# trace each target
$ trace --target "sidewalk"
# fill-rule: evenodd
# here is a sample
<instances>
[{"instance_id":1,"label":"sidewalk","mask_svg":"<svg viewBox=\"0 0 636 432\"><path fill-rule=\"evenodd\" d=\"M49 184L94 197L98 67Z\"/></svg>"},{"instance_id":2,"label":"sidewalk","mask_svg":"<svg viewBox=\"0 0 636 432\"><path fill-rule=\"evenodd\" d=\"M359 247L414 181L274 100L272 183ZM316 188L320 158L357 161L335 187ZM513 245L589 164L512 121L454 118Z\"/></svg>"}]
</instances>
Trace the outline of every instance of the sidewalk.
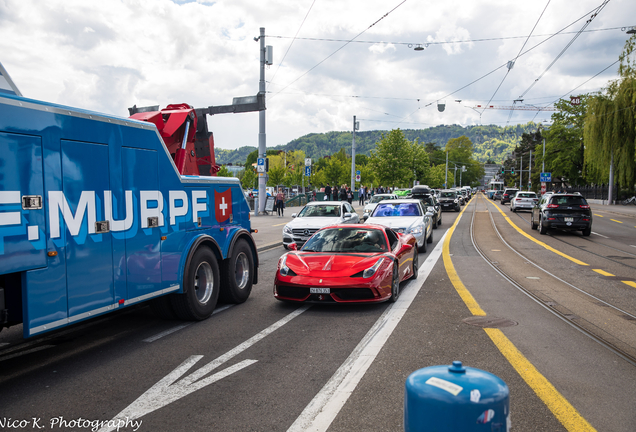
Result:
<instances>
[{"instance_id":1,"label":"sidewalk","mask_svg":"<svg viewBox=\"0 0 636 432\"><path fill-rule=\"evenodd\" d=\"M292 220L291 214L300 212L303 206L285 207L283 217L278 217L274 211L267 215L260 215L256 216L251 211L251 228L259 231L252 234L258 250L262 251L277 247L282 245L282 232L284 225ZM363 212L363 206L354 201L352 205L361 219Z\"/></svg>"}]
</instances>

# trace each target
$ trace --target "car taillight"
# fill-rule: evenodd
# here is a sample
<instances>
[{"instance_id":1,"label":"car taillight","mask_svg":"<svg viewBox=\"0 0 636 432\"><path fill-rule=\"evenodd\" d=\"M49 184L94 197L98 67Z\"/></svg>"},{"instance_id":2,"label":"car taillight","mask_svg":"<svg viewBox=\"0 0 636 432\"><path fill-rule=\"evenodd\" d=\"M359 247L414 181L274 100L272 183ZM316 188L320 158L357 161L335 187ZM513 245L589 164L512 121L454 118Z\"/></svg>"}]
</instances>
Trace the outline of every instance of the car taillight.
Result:
<instances>
[{"instance_id":1,"label":"car taillight","mask_svg":"<svg viewBox=\"0 0 636 432\"><path fill-rule=\"evenodd\" d=\"M590 209L590 206L588 205L581 205L579 206L583 209Z\"/></svg>"},{"instance_id":2,"label":"car taillight","mask_svg":"<svg viewBox=\"0 0 636 432\"><path fill-rule=\"evenodd\" d=\"M545 207L550 208L557 208L560 206L556 204L549 204Z\"/></svg>"},{"instance_id":3,"label":"car taillight","mask_svg":"<svg viewBox=\"0 0 636 432\"><path fill-rule=\"evenodd\" d=\"M516 198L515 201L522 201L522 199L520 198Z\"/></svg>"}]
</instances>

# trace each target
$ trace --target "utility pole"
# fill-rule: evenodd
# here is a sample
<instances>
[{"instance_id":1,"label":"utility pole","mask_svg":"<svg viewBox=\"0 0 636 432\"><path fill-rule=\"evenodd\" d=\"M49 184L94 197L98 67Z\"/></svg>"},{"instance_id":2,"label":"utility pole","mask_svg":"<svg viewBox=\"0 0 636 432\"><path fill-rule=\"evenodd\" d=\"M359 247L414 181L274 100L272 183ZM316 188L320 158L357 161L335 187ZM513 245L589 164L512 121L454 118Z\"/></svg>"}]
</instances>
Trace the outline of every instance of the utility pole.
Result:
<instances>
[{"instance_id":1,"label":"utility pole","mask_svg":"<svg viewBox=\"0 0 636 432\"><path fill-rule=\"evenodd\" d=\"M354 114L353 119L353 128L352 151L352 155L351 178L351 188L352 194L354 190L355 191L355 159L356 154L355 135L356 130L359 128L359 124L356 120L356 116Z\"/></svg>"},{"instance_id":2,"label":"utility pole","mask_svg":"<svg viewBox=\"0 0 636 432\"><path fill-rule=\"evenodd\" d=\"M523 173L523 157L521 154L520 159L520 176L519 189L522 190L523 188L523 183L522 179Z\"/></svg>"},{"instance_id":3,"label":"utility pole","mask_svg":"<svg viewBox=\"0 0 636 432\"><path fill-rule=\"evenodd\" d=\"M265 28L260 28L260 34L259 38L260 44L260 70L259 93L264 99L266 94L265 77L266 52L265 43ZM266 119L265 110L259 111L259 131L258 140L259 146L258 153L260 158L266 158L266 135L265 131ZM265 210L266 200L267 196L266 191L267 173L260 173L259 180L258 205L255 209L255 215L257 215Z\"/></svg>"},{"instance_id":4,"label":"utility pole","mask_svg":"<svg viewBox=\"0 0 636 432\"><path fill-rule=\"evenodd\" d=\"M532 189L531 188L532 182L531 178L532 164L532 150L530 150L530 156L529 169L528 186L528 190Z\"/></svg>"},{"instance_id":5,"label":"utility pole","mask_svg":"<svg viewBox=\"0 0 636 432\"><path fill-rule=\"evenodd\" d=\"M448 189L448 178L447 180L448 174L448 149L446 152L446 162L445 175L445 179L444 188L447 189Z\"/></svg>"}]
</instances>

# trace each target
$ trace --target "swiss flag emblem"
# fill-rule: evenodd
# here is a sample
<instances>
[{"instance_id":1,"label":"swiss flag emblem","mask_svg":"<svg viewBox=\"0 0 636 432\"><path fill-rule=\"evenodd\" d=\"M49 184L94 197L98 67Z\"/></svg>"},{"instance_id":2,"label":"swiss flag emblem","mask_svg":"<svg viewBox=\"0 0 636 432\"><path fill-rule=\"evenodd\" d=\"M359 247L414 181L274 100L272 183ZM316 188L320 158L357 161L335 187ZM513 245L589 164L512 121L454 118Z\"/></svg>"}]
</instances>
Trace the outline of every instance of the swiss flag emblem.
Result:
<instances>
[{"instance_id":1,"label":"swiss flag emblem","mask_svg":"<svg viewBox=\"0 0 636 432\"><path fill-rule=\"evenodd\" d=\"M215 190L214 200L215 202L215 214L216 220L220 223L227 221L232 213L232 192L230 187L226 191L222 192Z\"/></svg>"}]
</instances>

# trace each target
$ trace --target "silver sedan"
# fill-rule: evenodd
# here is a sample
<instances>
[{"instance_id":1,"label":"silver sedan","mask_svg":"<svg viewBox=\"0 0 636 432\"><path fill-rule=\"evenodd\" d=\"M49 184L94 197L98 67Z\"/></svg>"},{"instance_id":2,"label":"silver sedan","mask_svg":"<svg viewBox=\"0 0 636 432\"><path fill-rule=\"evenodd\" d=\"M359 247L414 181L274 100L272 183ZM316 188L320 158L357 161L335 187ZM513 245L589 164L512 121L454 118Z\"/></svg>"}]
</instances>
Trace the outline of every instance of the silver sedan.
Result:
<instances>
[{"instance_id":1,"label":"silver sedan","mask_svg":"<svg viewBox=\"0 0 636 432\"><path fill-rule=\"evenodd\" d=\"M386 226L399 233L404 233L411 234L416 238L419 250L423 252L427 251L427 243L433 243L432 218L433 214L424 210L419 199L396 199L398 200L381 201L368 219L364 217L365 223L377 224Z\"/></svg>"}]
</instances>

